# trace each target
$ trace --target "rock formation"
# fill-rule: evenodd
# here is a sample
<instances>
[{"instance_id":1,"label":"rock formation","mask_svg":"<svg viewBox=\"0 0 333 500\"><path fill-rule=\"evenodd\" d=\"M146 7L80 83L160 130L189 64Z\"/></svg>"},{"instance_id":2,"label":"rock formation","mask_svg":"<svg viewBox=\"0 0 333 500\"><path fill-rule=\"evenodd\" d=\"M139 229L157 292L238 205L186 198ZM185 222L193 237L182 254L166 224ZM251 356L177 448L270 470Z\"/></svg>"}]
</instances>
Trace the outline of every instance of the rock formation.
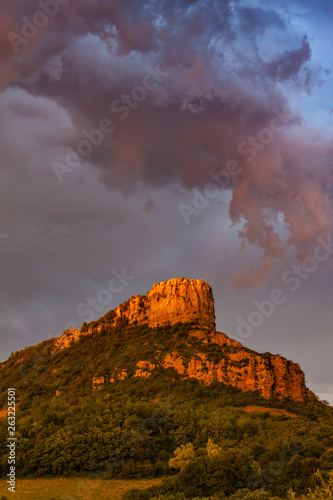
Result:
<instances>
[{"instance_id":1,"label":"rock formation","mask_svg":"<svg viewBox=\"0 0 333 500\"><path fill-rule=\"evenodd\" d=\"M148 378L159 366L166 369L171 367L182 377L198 379L203 385L218 381L236 387L244 391L259 391L264 398L279 397L287 397L299 401L316 398L314 394L307 389L303 373L299 365L280 356L267 353L262 355L243 347L241 343L216 330L215 323L214 302L211 287L202 280L194 280L180 278L170 280L154 285L147 295L135 296L125 302L93 324L79 330L69 330L53 342L53 352L66 348L78 340L80 336L121 324L129 325L132 329L145 324L151 328L182 323L189 323L193 325L187 334L198 339L197 350L189 359L175 349L163 356L157 356L154 363L143 359L136 363L133 377ZM100 388L103 384L124 379L129 375L124 367L119 366L109 378L97 374L93 381L93 387ZM215 345L220 354L219 361L214 361L204 352L206 344Z\"/></svg>"},{"instance_id":2,"label":"rock formation","mask_svg":"<svg viewBox=\"0 0 333 500\"><path fill-rule=\"evenodd\" d=\"M189 362L186 367L182 356L176 351L166 356L162 364L165 368L172 367L183 376L200 380L204 385L217 381L236 387L244 391L259 391L264 398L279 397L288 397L298 401L315 398L314 394L307 389L303 373L299 365L280 356L263 357L259 354L254 354L243 349L237 349L226 353L223 359L217 363L208 360L207 355L199 352Z\"/></svg>"},{"instance_id":3,"label":"rock formation","mask_svg":"<svg viewBox=\"0 0 333 500\"><path fill-rule=\"evenodd\" d=\"M178 322L184 323L197 320L198 324L202 327L215 330L215 316L213 298L211 287L202 280L192 280L184 278L178 278L155 284L145 297L144 295L135 296L115 309L115 320L126 318L131 325L136 322L139 324L146 324L151 327L168 324L172 325Z\"/></svg>"}]
</instances>

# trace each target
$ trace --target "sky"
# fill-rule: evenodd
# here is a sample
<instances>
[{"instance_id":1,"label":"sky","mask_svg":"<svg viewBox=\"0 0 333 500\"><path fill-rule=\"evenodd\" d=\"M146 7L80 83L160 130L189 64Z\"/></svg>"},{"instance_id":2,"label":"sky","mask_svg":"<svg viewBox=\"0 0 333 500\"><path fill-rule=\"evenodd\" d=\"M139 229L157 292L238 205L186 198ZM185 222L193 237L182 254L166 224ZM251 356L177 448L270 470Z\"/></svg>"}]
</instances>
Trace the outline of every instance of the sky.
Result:
<instances>
[{"instance_id":1,"label":"sky","mask_svg":"<svg viewBox=\"0 0 333 500\"><path fill-rule=\"evenodd\" d=\"M61 334L66 328L79 328L83 322L94 320L133 295L146 293L154 283L183 276L207 281L214 290L217 328L256 351L278 353L300 364L310 389L333 404L332 355L333 197L333 55L332 44L333 4L328 0L220 0L206 1L172 0L24 0L2 0L0 8L0 177L1 184L0 241L1 284L0 293L1 360L24 347Z\"/></svg>"}]
</instances>

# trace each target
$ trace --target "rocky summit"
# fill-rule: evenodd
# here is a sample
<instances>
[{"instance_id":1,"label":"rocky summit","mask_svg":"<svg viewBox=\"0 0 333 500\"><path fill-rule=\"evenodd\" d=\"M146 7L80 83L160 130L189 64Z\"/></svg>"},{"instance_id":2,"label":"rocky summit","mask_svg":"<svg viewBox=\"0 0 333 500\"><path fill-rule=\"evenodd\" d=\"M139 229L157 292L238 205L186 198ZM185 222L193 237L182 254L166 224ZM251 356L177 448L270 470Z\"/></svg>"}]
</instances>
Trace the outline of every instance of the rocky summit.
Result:
<instances>
[{"instance_id":1,"label":"rocky summit","mask_svg":"<svg viewBox=\"0 0 333 500\"><path fill-rule=\"evenodd\" d=\"M52 353L67 348L84 336L105 331L120 324L134 332L144 325L152 329L172 325L172 335L176 336L178 328L185 324L189 325L188 337L196 340L195 348L188 343L188 352L178 348L177 343L169 353L158 348L154 359L137 359L132 370L124 366L118 366L108 375L101 376L98 371L92 381L93 387L98 389L107 383L114 383L127 377L150 377L155 370L173 368L181 378L196 378L204 385L208 385L215 381L233 386L244 391L257 391L265 398L291 398L296 401L303 401L315 399L315 395L306 387L304 375L299 365L281 356L268 353L260 354L245 347L222 332L216 331L215 320L214 301L211 287L202 280L193 280L182 277L155 284L147 294L134 296L98 320L88 325L84 324L80 330L68 330L60 337L53 340ZM210 355L215 347L216 356Z\"/></svg>"},{"instance_id":2,"label":"rocky summit","mask_svg":"<svg viewBox=\"0 0 333 500\"><path fill-rule=\"evenodd\" d=\"M167 324L173 325L178 322L184 323L189 322L196 321L198 325L206 329L215 330L215 317L213 296L211 287L207 283L202 280L194 280L183 278L171 279L154 285L150 291L145 295L134 296L129 300L116 308L116 318L127 318L130 325L136 322L142 324L146 323L151 327L155 327Z\"/></svg>"}]
</instances>

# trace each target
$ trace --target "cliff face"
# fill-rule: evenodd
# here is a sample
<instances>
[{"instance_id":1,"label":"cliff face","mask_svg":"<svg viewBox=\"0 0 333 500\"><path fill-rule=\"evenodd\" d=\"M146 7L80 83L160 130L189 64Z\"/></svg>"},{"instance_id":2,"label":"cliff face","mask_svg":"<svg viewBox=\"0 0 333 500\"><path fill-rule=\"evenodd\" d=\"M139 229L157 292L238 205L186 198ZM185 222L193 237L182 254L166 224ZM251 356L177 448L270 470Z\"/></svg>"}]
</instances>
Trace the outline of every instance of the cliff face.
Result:
<instances>
[{"instance_id":1,"label":"cliff face","mask_svg":"<svg viewBox=\"0 0 333 500\"><path fill-rule=\"evenodd\" d=\"M146 296L135 296L115 309L116 318L127 319L131 325L135 322L142 324L147 324L151 327L155 327L169 323L172 325L178 322L186 323L197 319L199 326L210 329L215 331L215 316L213 298L211 287L202 280L192 280L184 278L178 278L155 284Z\"/></svg>"},{"instance_id":2,"label":"cliff face","mask_svg":"<svg viewBox=\"0 0 333 500\"><path fill-rule=\"evenodd\" d=\"M223 334L219 335L226 337L225 346L229 347L219 362L212 361L206 353L198 351L189 359L176 350L160 357L156 363L145 360L137 362L135 369L134 377L150 377L157 367L162 367L166 369L172 367L183 378L196 378L204 385L208 385L215 381L230 385L245 391L258 391L263 397L268 399L272 397L285 398L291 398L300 402L317 398L306 386L304 375L299 365L278 355L264 356L250 352L243 348L239 342L235 342ZM126 370L118 368L109 379L99 380L98 389L101 384L121 380L127 376ZM207 336L203 343L215 344Z\"/></svg>"},{"instance_id":3,"label":"cliff face","mask_svg":"<svg viewBox=\"0 0 333 500\"><path fill-rule=\"evenodd\" d=\"M181 377L198 379L202 384L210 384L215 380L238 388L244 391L259 391L264 398L279 397L288 397L298 401L316 398L314 394L307 389L303 373L299 365L280 356L256 353L243 347L241 343L233 340L223 333L216 331L213 295L210 286L202 280L190 280L183 277L156 284L146 295L135 296L119 306L93 325L81 330L69 330L53 342L53 352L66 348L78 340L81 335L86 335L124 322L133 328L145 324L152 328L165 325L174 325L178 323L193 323L192 328L187 331L188 335L197 339L195 352L191 348L191 356L178 352L177 347L172 351L164 355L156 355L155 363L142 359L137 362L132 377L150 377L156 368L174 368ZM93 387L100 388L103 384L125 379L128 375L128 370L119 365L109 377L97 374L93 381ZM218 360L214 360L204 351L207 345L213 346L218 355Z\"/></svg>"},{"instance_id":4,"label":"cliff face","mask_svg":"<svg viewBox=\"0 0 333 500\"><path fill-rule=\"evenodd\" d=\"M170 280L153 285L152 289L145 295L134 296L113 310L113 320L105 322L103 318L100 319L96 328L98 332L104 327L112 325L116 326L120 321L127 320L129 325L141 325L145 324L152 328L168 324L173 325L178 322L183 323L196 321L196 325L204 329L204 336L208 335L205 330L215 331L215 316L213 295L211 287L202 280L192 280L184 278ZM80 335L86 335L92 332L92 326L86 330L70 329L65 331L63 335L55 339L52 351L55 352L68 347L79 340Z\"/></svg>"},{"instance_id":5,"label":"cliff face","mask_svg":"<svg viewBox=\"0 0 333 500\"><path fill-rule=\"evenodd\" d=\"M227 354L218 364L208 360L207 355L199 352L186 364L182 356L176 351L166 356L162 363L165 368L172 367L183 376L200 380L205 385L217 381L236 387L244 391L259 391L264 398L279 397L287 397L299 401L315 398L314 394L306 388L304 375L299 365L280 356L263 357L259 354L253 354L240 348Z\"/></svg>"}]
</instances>

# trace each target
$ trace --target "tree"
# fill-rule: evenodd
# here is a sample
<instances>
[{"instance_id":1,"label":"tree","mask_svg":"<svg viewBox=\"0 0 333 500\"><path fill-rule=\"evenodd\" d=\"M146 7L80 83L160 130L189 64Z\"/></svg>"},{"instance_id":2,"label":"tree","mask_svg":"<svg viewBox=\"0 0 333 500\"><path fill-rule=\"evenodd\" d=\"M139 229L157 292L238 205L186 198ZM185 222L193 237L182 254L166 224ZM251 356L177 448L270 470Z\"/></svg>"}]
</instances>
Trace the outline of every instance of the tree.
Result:
<instances>
[{"instance_id":1,"label":"tree","mask_svg":"<svg viewBox=\"0 0 333 500\"><path fill-rule=\"evenodd\" d=\"M177 448L174 453L174 457L172 457L169 461L169 466L172 468L178 469L178 470L182 471L190 461L195 459L195 453L194 448L192 443L188 443Z\"/></svg>"},{"instance_id":2,"label":"tree","mask_svg":"<svg viewBox=\"0 0 333 500\"><path fill-rule=\"evenodd\" d=\"M318 469L314 476L317 483L318 483L314 491L311 489L309 489L309 492L304 499L315 500L331 500L333 497L333 471L328 472L327 474L323 474L323 472ZM292 490L288 490L288 500L296 500L296 494Z\"/></svg>"},{"instance_id":3,"label":"tree","mask_svg":"<svg viewBox=\"0 0 333 500\"><path fill-rule=\"evenodd\" d=\"M221 448L217 445L209 438L208 441L206 450L207 450L208 459L209 458L213 458L212 457L217 455L221 453Z\"/></svg>"}]
</instances>

